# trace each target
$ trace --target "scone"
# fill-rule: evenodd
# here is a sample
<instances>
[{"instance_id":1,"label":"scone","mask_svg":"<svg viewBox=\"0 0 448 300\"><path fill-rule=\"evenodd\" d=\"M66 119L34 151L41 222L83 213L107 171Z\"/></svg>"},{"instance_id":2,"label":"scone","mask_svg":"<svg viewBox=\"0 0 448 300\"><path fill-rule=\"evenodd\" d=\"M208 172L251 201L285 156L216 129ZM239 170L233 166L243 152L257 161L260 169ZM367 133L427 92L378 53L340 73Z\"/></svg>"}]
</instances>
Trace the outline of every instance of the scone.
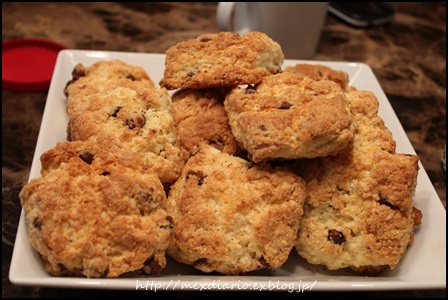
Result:
<instances>
[{"instance_id":1,"label":"scone","mask_svg":"<svg viewBox=\"0 0 448 300\"><path fill-rule=\"evenodd\" d=\"M102 93L115 89L117 87L125 87L133 89L136 85L151 88L155 87L153 81L142 67L130 65L120 60L115 60L107 61L103 61L99 61L87 67L81 64L77 64L72 71L72 78L67 84L64 90L66 97L66 107L69 115L73 114L73 110L77 112L83 111L83 107L88 103L87 96L101 92Z\"/></svg>"},{"instance_id":2,"label":"scone","mask_svg":"<svg viewBox=\"0 0 448 300\"><path fill-rule=\"evenodd\" d=\"M171 109L171 98L165 89L138 87L133 89L125 87L118 87L107 92L97 93L87 96L85 106L80 110L72 110L68 131L68 135L71 141L92 139L101 147L110 151L131 151L140 157L141 163L157 174L163 183L169 184L175 181L180 174L184 162L180 148Z\"/></svg>"},{"instance_id":3,"label":"scone","mask_svg":"<svg viewBox=\"0 0 448 300\"><path fill-rule=\"evenodd\" d=\"M197 152L200 143L204 142L230 155L235 155L238 150L238 145L231 131L227 115L224 109L223 103L227 90L219 89L196 89L180 90L173 94L172 99L173 116L180 142L180 146L184 154L185 160L193 154Z\"/></svg>"},{"instance_id":4,"label":"scone","mask_svg":"<svg viewBox=\"0 0 448 300\"><path fill-rule=\"evenodd\" d=\"M356 126L348 109L348 104L346 96L339 85L328 80L315 81L308 77L290 72L278 74L264 77L261 83L246 88L236 87L227 95L224 104L233 134L241 147L250 153L254 162L283 159L311 158L338 154L345 151L353 141Z\"/></svg>"},{"instance_id":5,"label":"scone","mask_svg":"<svg viewBox=\"0 0 448 300\"><path fill-rule=\"evenodd\" d=\"M371 91L357 90L353 88L349 91L346 94L348 100L350 113L352 114L355 121L358 126L357 128L355 140L358 144L363 143L370 143L375 145L385 151L392 153L396 153L396 142L393 138L391 131L386 126L383 119L378 115L379 103L377 98Z\"/></svg>"},{"instance_id":6,"label":"scone","mask_svg":"<svg viewBox=\"0 0 448 300\"><path fill-rule=\"evenodd\" d=\"M32 180L23 187L20 193L20 200L25 213L25 220L31 244L41 256L47 272L55 276L72 275L83 275L87 277L117 277L128 272L136 271L151 274L158 274L166 265L165 253L171 232L171 219L165 210L166 196L163 186L155 174L142 172L137 165L103 150L92 142L62 142L41 156L42 168L42 177Z\"/></svg>"},{"instance_id":7,"label":"scone","mask_svg":"<svg viewBox=\"0 0 448 300\"><path fill-rule=\"evenodd\" d=\"M304 75L316 81L323 80L329 80L335 82L340 85L343 90L346 90L349 86L349 77L347 73L343 71L333 69L329 67L323 65L317 64L313 64L299 63L293 66L288 66L284 68L284 72L290 72Z\"/></svg>"},{"instance_id":8,"label":"scone","mask_svg":"<svg viewBox=\"0 0 448 300\"><path fill-rule=\"evenodd\" d=\"M304 180L289 170L280 168L273 169L266 164L254 165L240 158L226 154L204 143L199 152L188 160L180 178L171 188L168 198L168 212L173 218L173 235L167 253L177 261L191 265L204 272L218 272L224 274L240 274L264 268L278 269L287 259L293 247L302 212L305 191Z\"/></svg>"},{"instance_id":9,"label":"scone","mask_svg":"<svg viewBox=\"0 0 448 300\"><path fill-rule=\"evenodd\" d=\"M414 207L413 198L417 182L418 166L418 157L414 155L399 154L395 153L395 144L389 131L377 115L378 102L371 92L355 91L348 95L351 110L359 127L353 146L352 151L332 157L324 157L299 161L301 173L307 184L307 196L296 244L297 252L310 263L324 265L331 270L350 268L362 275L374 275L386 268L394 269L405 254L413 239L414 226L420 225L422 216L420 211Z\"/></svg>"},{"instance_id":10,"label":"scone","mask_svg":"<svg viewBox=\"0 0 448 300\"><path fill-rule=\"evenodd\" d=\"M170 90L175 89L222 87L258 83L264 76L281 72L284 56L279 44L262 32L250 32L244 35L228 32L204 34L194 39L181 42L169 48L166 53L164 76L159 85Z\"/></svg>"}]
</instances>

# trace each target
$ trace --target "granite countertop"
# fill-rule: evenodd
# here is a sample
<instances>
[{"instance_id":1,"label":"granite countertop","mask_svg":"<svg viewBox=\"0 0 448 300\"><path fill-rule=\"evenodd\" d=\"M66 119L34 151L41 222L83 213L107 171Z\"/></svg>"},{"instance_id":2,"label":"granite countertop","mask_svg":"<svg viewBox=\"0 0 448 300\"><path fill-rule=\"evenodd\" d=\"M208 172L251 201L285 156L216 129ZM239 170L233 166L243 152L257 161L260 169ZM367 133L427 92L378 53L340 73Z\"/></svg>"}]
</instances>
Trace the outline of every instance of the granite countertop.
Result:
<instances>
[{"instance_id":1,"label":"granite countertop","mask_svg":"<svg viewBox=\"0 0 448 300\"><path fill-rule=\"evenodd\" d=\"M446 3L392 3L395 10L395 17L392 24L366 29L350 27L331 15L327 16L314 60L360 62L367 63L372 68L419 157L444 206L446 206L446 176L441 166L441 157L446 138ZM164 53L167 48L178 42L195 37L203 33L217 32L216 17L216 3L121 3L117 2L103 3L36 3L2 2L2 41L20 38L39 38L48 39L64 45L68 48L153 53ZM56 297L69 294L75 296L105 296L127 295L125 291L75 290L13 286L8 279L9 267L21 208L18 193L28 178L46 99L48 92L14 92L2 89L2 297ZM446 290L434 291L402 291L359 293L343 293L344 297L446 297ZM135 293L131 296L148 296L148 293Z\"/></svg>"}]
</instances>

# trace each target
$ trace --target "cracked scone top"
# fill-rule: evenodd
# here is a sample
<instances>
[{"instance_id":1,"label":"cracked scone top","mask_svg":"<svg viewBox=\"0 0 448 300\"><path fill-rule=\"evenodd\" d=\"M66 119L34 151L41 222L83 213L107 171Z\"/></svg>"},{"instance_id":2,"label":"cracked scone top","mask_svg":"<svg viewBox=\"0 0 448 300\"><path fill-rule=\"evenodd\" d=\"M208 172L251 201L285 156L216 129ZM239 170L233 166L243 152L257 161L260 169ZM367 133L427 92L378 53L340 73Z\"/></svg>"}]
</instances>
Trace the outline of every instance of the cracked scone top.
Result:
<instances>
[{"instance_id":1,"label":"cracked scone top","mask_svg":"<svg viewBox=\"0 0 448 300\"><path fill-rule=\"evenodd\" d=\"M315 81L308 77L290 72L285 72L264 77L260 83L246 88L238 87L233 88L227 95L224 104L233 134L241 147L250 153L254 162L281 159L311 158L330 155L335 155L346 150L353 142L356 126L349 111L346 96L338 84L327 80Z\"/></svg>"},{"instance_id":2,"label":"cracked scone top","mask_svg":"<svg viewBox=\"0 0 448 300\"><path fill-rule=\"evenodd\" d=\"M169 194L167 210L172 217L174 226L172 238L167 253L177 261L191 265L204 272L217 272L225 274L240 274L264 268L276 269L286 261L293 247L302 212L305 190L303 180L288 169L272 168L265 164L254 165L240 158L223 153L211 146L202 144L199 152L188 160L180 178L172 187Z\"/></svg>"},{"instance_id":3,"label":"cracked scone top","mask_svg":"<svg viewBox=\"0 0 448 300\"><path fill-rule=\"evenodd\" d=\"M162 184L156 175L140 169L139 165L125 156L119 157L101 149L93 143L79 141L61 143L41 155L42 169L42 177L33 179L23 187L20 193L20 200L25 213L25 220L31 244L40 254L47 272L55 276L74 275L83 275L87 277L117 277L128 272L136 271L151 274L158 274L166 265L165 253L171 232L171 220L165 209L166 195Z\"/></svg>"},{"instance_id":4,"label":"cracked scone top","mask_svg":"<svg viewBox=\"0 0 448 300\"><path fill-rule=\"evenodd\" d=\"M284 58L280 45L265 34L260 32L250 32L244 35L228 32L218 32L220 33L203 34L194 39L183 41L169 48L166 52L164 76L159 85L170 90L174 89L222 87L258 83L265 75L280 73Z\"/></svg>"}]
</instances>

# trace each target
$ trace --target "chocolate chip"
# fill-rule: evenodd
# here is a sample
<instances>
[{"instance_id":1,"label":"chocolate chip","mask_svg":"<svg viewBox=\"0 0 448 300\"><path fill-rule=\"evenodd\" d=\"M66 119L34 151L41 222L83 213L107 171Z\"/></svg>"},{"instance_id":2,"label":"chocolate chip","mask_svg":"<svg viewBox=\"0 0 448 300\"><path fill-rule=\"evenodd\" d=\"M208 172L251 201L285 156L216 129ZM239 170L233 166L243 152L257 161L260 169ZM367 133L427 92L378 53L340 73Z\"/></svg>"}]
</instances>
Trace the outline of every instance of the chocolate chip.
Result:
<instances>
[{"instance_id":1,"label":"chocolate chip","mask_svg":"<svg viewBox=\"0 0 448 300\"><path fill-rule=\"evenodd\" d=\"M204 38L200 39L200 42L207 42L211 40L211 38Z\"/></svg>"},{"instance_id":2,"label":"chocolate chip","mask_svg":"<svg viewBox=\"0 0 448 300\"><path fill-rule=\"evenodd\" d=\"M40 217L36 217L38 218L35 218L33 222L33 226L39 230L41 230L42 224L42 219Z\"/></svg>"},{"instance_id":3,"label":"chocolate chip","mask_svg":"<svg viewBox=\"0 0 448 300\"><path fill-rule=\"evenodd\" d=\"M88 152L86 152L79 154L79 157L86 163L90 165L93 161L94 155Z\"/></svg>"},{"instance_id":4,"label":"chocolate chip","mask_svg":"<svg viewBox=\"0 0 448 300\"><path fill-rule=\"evenodd\" d=\"M208 176L204 175L202 171L189 171L186 176L187 181L191 176L197 177L198 183L197 183L200 187L203 183L203 180Z\"/></svg>"},{"instance_id":5,"label":"chocolate chip","mask_svg":"<svg viewBox=\"0 0 448 300\"><path fill-rule=\"evenodd\" d=\"M66 97L68 97L69 93L68 92L68 86L72 84L75 80L71 79L73 80L69 80L66 84L64 88L63 92Z\"/></svg>"},{"instance_id":6,"label":"chocolate chip","mask_svg":"<svg viewBox=\"0 0 448 300\"><path fill-rule=\"evenodd\" d=\"M143 128L144 125L146 120L145 119L143 115L137 115L136 117L129 119L126 120L126 124L130 129L139 128Z\"/></svg>"},{"instance_id":7,"label":"chocolate chip","mask_svg":"<svg viewBox=\"0 0 448 300\"><path fill-rule=\"evenodd\" d=\"M293 106L291 103L286 102L282 102L279 107L279 109L288 109Z\"/></svg>"},{"instance_id":8,"label":"chocolate chip","mask_svg":"<svg viewBox=\"0 0 448 300\"><path fill-rule=\"evenodd\" d=\"M144 264L144 268L143 268L146 274L151 274L153 275L158 274L162 271L163 267L159 265L157 261L155 261L154 257L151 257L145 261Z\"/></svg>"},{"instance_id":9,"label":"chocolate chip","mask_svg":"<svg viewBox=\"0 0 448 300\"><path fill-rule=\"evenodd\" d=\"M343 233L333 229L330 229L328 235L328 240L336 244L340 245L346 241L345 237Z\"/></svg>"},{"instance_id":10,"label":"chocolate chip","mask_svg":"<svg viewBox=\"0 0 448 300\"><path fill-rule=\"evenodd\" d=\"M189 71L186 75L189 77L191 77L195 75L197 73L194 71Z\"/></svg>"},{"instance_id":11,"label":"chocolate chip","mask_svg":"<svg viewBox=\"0 0 448 300\"><path fill-rule=\"evenodd\" d=\"M270 265L262 255L259 259L260 262L264 267L269 268L270 268Z\"/></svg>"},{"instance_id":12,"label":"chocolate chip","mask_svg":"<svg viewBox=\"0 0 448 300\"><path fill-rule=\"evenodd\" d=\"M81 64L77 64L72 71L72 79L67 82L64 88L64 95L67 96L68 96L68 86L70 85L81 77L85 76L86 75L86 71L85 67Z\"/></svg>"},{"instance_id":13,"label":"chocolate chip","mask_svg":"<svg viewBox=\"0 0 448 300\"><path fill-rule=\"evenodd\" d=\"M113 117L117 117L118 112L122 109L122 106L117 106L114 112L111 116Z\"/></svg>"},{"instance_id":14,"label":"chocolate chip","mask_svg":"<svg viewBox=\"0 0 448 300\"><path fill-rule=\"evenodd\" d=\"M109 176L110 174L111 173L106 171L100 174L103 176Z\"/></svg>"},{"instance_id":15,"label":"chocolate chip","mask_svg":"<svg viewBox=\"0 0 448 300\"><path fill-rule=\"evenodd\" d=\"M260 125L259 128L260 130L265 131L268 129L263 125Z\"/></svg>"},{"instance_id":16,"label":"chocolate chip","mask_svg":"<svg viewBox=\"0 0 448 300\"><path fill-rule=\"evenodd\" d=\"M86 75L86 71L85 67L81 64L77 64L72 71L72 76L74 80L76 80Z\"/></svg>"},{"instance_id":17,"label":"chocolate chip","mask_svg":"<svg viewBox=\"0 0 448 300\"><path fill-rule=\"evenodd\" d=\"M126 78L131 80L134 81L135 81L135 77L131 74L130 73L127 77L126 75Z\"/></svg>"},{"instance_id":18,"label":"chocolate chip","mask_svg":"<svg viewBox=\"0 0 448 300\"><path fill-rule=\"evenodd\" d=\"M379 194L380 200L378 202L379 204L388 206L389 207L392 209L397 209L399 208L395 206L390 203L389 203L387 198L382 196L382 194Z\"/></svg>"},{"instance_id":19,"label":"chocolate chip","mask_svg":"<svg viewBox=\"0 0 448 300\"><path fill-rule=\"evenodd\" d=\"M65 273L67 270L66 266L64 264L60 263L58 263L57 266L60 270L61 273Z\"/></svg>"},{"instance_id":20,"label":"chocolate chip","mask_svg":"<svg viewBox=\"0 0 448 300\"><path fill-rule=\"evenodd\" d=\"M68 96L68 86L70 85L81 77L85 76L86 75L86 71L85 67L81 64L77 64L72 71L72 79L67 82L64 88L64 92L63 90L65 96Z\"/></svg>"}]
</instances>

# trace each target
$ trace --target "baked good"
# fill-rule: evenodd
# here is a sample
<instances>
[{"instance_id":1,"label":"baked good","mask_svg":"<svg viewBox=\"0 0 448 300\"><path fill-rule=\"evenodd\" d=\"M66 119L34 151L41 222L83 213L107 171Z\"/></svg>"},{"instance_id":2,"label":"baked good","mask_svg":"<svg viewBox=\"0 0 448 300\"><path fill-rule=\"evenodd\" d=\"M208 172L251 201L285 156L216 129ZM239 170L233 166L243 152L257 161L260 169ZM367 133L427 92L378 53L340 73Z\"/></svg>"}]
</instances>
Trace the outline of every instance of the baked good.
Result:
<instances>
[{"instance_id":1,"label":"baked good","mask_svg":"<svg viewBox=\"0 0 448 300\"><path fill-rule=\"evenodd\" d=\"M246 84L253 84L259 82L265 75L280 73L284 58L280 45L265 34L260 32L250 32L244 35L228 32L218 32L220 33L203 34L194 39L183 41L169 48L166 52L164 76L159 85L170 90L174 89L203 88L231 86Z\"/></svg>"},{"instance_id":2,"label":"baked good","mask_svg":"<svg viewBox=\"0 0 448 300\"><path fill-rule=\"evenodd\" d=\"M67 84L64 90L66 97L66 105L68 114L72 116L72 110L79 111L83 111L83 107L89 103L86 97L93 94L106 92L117 87L127 87L132 89L135 85L151 88L155 87L153 81L142 67L130 65L120 60L101 60L87 67L81 64L77 64L72 71L72 78Z\"/></svg>"},{"instance_id":3,"label":"baked good","mask_svg":"<svg viewBox=\"0 0 448 300\"><path fill-rule=\"evenodd\" d=\"M241 147L250 153L254 162L279 159L312 158L322 156L335 155L346 150L352 143L356 127L349 112L346 96L338 84L328 80L315 81L303 75L290 72L278 74L264 77L260 83L254 86L250 85L246 88L236 87L227 94L224 104L233 134Z\"/></svg>"},{"instance_id":4,"label":"baked good","mask_svg":"<svg viewBox=\"0 0 448 300\"><path fill-rule=\"evenodd\" d=\"M164 184L170 184L175 181L180 174L183 164L183 159L173 121L171 107L171 98L165 89L157 89L143 68L127 64L119 60L99 61L88 67L78 64L72 72L73 80L68 83L65 89L67 111L70 119L67 130L67 139L71 141L93 139L105 149L117 151L132 151L139 160L152 171L157 173Z\"/></svg>"},{"instance_id":5,"label":"baked good","mask_svg":"<svg viewBox=\"0 0 448 300\"><path fill-rule=\"evenodd\" d=\"M290 72L304 75L316 81L323 80L329 80L339 84L342 89L345 90L349 87L349 77L347 73L343 71L333 69L329 67L319 64L298 63L293 66L287 66L284 68L284 72Z\"/></svg>"},{"instance_id":6,"label":"baked good","mask_svg":"<svg viewBox=\"0 0 448 300\"><path fill-rule=\"evenodd\" d=\"M102 149L94 143L77 141L60 143L41 156L42 168L42 176L27 183L20 192L20 200L25 213L25 220L31 244L41 256L47 272L55 276L76 275L91 277L117 277L128 272L136 271L148 274L157 274L166 266L165 253L171 232L171 220L165 209L166 197L163 186L155 173L141 172L138 165Z\"/></svg>"},{"instance_id":7,"label":"baked good","mask_svg":"<svg viewBox=\"0 0 448 300\"><path fill-rule=\"evenodd\" d=\"M180 142L180 146L184 154L185 161L190 156L197 152L200 143L204 142L211 145L220 150L231 155L235 155L238 150L238 145L231 131L227 115L224 109L223 103L227 90L217 89L195 89L179 90L172 95L172 106L173 116Z\"/></svg>"},{"instance_id":8,"label":"baked good","mask_svg":"<svg viewBox=\"0 0 448 300\"><path fill-rule=\"evenodd\" d=\"M285 168L273 168L266 164L253 164L240 158L226 154L207 144L202 144L199 152L188 160L179 179L171 188L168 198L168 212L172 216L174 225L172 239L166 253L177 261L191 265L204 272L218 272L224 274L241 274L264 268L276 269L286 261L293 246L302 212L305 191L304 180Z\"/></svg>"},{"instance_id":9,"label":"baked good","mask_svg":"<svg viewBox=\"0 0 448 300\"><path fill-rule=\"evenodd\" d=\"M334 156L322 157L298 162L300 173L307 183L307 197L296 243L297 252L310 263L324 265L331 270L349 268L360 274L372 276L387 268L394 269L405 254L408 246L413 242L414 226L420 225L422 216L420 211L414 207L413 198L417 182L419 156L395 153L395 144L390 133L378 115L378 102L372 93L364 91L353 91L348 94L349 106L359 127L351 151Z\"/></svg>"},{"instance_id":10,"label":"baked good","mask_svg":"<svg viewBox=\"0 0 448 300\"><path fill-rule=\"evenodd\" d=\"M357 129L355 139L358 144L365 143L371 143L377 146L383 150L392 153L396 153L396 142L393 138L391 131L386 126L383 119L378 115L379 103L375 95L370 91L352 89L346 93L349 109L357 125Z\"/></svg>"},{"instance_id":11,"label":"baked good","mask_svg":"<svg viewBox=\"0 0 448 300\"><path fill-rule=\"evenodd\" d=\"M180 174L184 162L180 148L177 134L175 128L171 110L171 98L165 89L148 88L139 86L137 89L134 85L134 89L123 87L118 87L107 92L100 92L85 97L86 101L82 108L71 111L68 131L71 141L92 139L104 149L111 151L131 151L140 157L141 162L158 175L163 183L173 183Z\"/></svg>"}]
</instances>

